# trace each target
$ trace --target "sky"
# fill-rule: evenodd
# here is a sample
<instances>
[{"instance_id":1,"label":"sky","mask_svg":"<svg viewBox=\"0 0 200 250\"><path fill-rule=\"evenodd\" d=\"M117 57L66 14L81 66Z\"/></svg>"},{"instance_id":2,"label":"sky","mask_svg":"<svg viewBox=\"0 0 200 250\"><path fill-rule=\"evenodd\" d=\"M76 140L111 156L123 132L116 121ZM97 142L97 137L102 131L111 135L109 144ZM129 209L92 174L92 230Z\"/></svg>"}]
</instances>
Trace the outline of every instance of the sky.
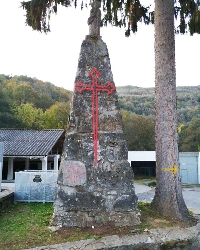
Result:
<instances>
[{"instance_id":1,"label":"sky","mask_svg":"<svg viewBox=\"0 0 200 250\"><path fill-rule=\"evenodd\" d=\"M82 41L89 32L87 21L89 16L90 8L86 9L82 11L73 7L59 7L57 15L52 15L50 22L51 30L47 35L33 30L25 24L25 12L20 6L20 0L14 0L4 1L0 0L0 30L1 34L0 45L0 74L11 75L24 75L53 83L55 85L69 90L73 90L74 82L77 69L79 55ZM114 81L116 86L121 86L130 85L140 87L154 87L154 26L141 24L136 34L131 34L130 38L125 37L123 28L111 27L103 27L100 32L103 40L107 45L109 53ZM190 35L176 35L176 66L177 86L195 86L200 85L199 74L199 66L198 61L200 57L200 52L199 48L200 40L200 35L188 36Z\"/></svg>"}]
</instances>

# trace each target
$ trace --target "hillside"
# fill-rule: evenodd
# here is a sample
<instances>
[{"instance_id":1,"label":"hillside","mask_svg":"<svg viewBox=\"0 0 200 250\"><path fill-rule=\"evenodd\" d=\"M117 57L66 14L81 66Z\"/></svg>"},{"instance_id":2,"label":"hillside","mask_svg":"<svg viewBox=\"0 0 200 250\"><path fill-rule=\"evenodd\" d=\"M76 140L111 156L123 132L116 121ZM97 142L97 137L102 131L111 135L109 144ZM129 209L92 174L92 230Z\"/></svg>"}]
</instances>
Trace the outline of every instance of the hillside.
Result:
<instances>
[{"instance_id":1,"label":"hillside","mask_svg":"<svg viewBox=\"0 0 200 250\"><path fill-rule=\"evenodd\" d=\"M16 76L12 77L4 75L0 75L0 128L45 129L59 128L66 129L68 124L68 119L70 111L70 101L72 96L72 92L65 89L57 87L49 82L44 82L35 78L31 78L26 76ZM155 132L154 109L154 88L142 88L128 85L130 86L117 87L118 96L122 114L123 128L129 150L155 150ZM199 142L200 128L200 86L195 87L177 87L177 94L178 115L179 123L179 147L182 151L195 152L199 150L200 140Z\"/></svg>"},{"instance_id":2,"label":"hillside","mask_svg":"<svg viewBox=\"0 0 200 250\"><path fill-rule=\"evenodd\" d=\"M26 98L30 100L30 98L31 94L34 98L34 103L39 109L39 107L45 109L50 107L56 101L62 102L65 101L70 101L72 92L63 88L58 87L49 82L44 82L35 78L33 78L25 76L14 76L12 77L5 75L0 74L0 83L1 91L0 93L4 92L10 100L16 101L17 99ZM26 101L25 99L21 101ZM18 96L16 95L19 94Z\"/></svg>"},{"instance_id":3,"label":"hillside","mask_svg":"<svg viewBox=\"0 0 200 250\"><path fill-rule=\"evenodd\" d=\"M44 82L35 78L24 76L15 76L11 77L6 75L0 75L0 127L3 128L52 128L50 127L59 128L67 127L66 126L69 113L69 104L72 96L72 92L54 85L49 82ZM144 88L128 85L129 86L117 87L117 91L119 96L119 104L122 110L129 111L137 115L144 115L150 117L154 117L154 88ZM192 87L187 86L185 87L177 87L177 101L178 119L179 123L188 123L194 118L200 118L200 86Z\"/></svg>"},{"instance_id":4,"label":"hillside","mask_svg":"<svg viewBox=\"0 0 200 250\"><path fill-rule=\"evenodd\" d=\"M35 128L39 129L55 127L56 128L66 127L69 111L69 101L71 100L72 92L56 86L48 82L44 82L35 78L24 76L16 76L12 77L5 75L0 74L0 128Z\"/></svg>"},{"instance_id":5,"label":"hillside","mask_svg":"<svg viewBox=\"0 0 200 250\"><path fill-rule=\"evenodd\" d=\"M143 88L129 85L122 87L117 87L117 91L119 96L119 103L121 108L132 112L139 115L154 116L154 88ZM177 105L178 121L181 123L186 123L192 120L193 117L200 118L200 86L182 86L177 88Z\"/></svg>"}]
</instances>

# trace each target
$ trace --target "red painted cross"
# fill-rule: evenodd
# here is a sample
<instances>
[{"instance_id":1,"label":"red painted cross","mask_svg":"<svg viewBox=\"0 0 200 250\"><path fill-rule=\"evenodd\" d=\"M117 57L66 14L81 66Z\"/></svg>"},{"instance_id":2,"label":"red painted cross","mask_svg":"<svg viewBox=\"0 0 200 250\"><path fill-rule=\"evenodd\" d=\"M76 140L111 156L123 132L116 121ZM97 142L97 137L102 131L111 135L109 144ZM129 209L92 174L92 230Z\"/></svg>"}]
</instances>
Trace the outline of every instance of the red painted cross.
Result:
<instances>
[{"instance_id":1,"label":"red painted cross","mask_svg":"<svg viewBox=\"0 0 200 250\"><path fill-rule=\"evenodd\" d=\"M98 147L98 91L107 91L107 92L109 95L113 93L112 92L116 90L115 86L113 86L111 82L109 82L105 85L104 86L100 85L98 85L98 77L102 74L95 68L93 68L89 73L92 79L92 83L90 84L84 84L80 81L75 84L75 88L77 92L81 93L84 91L92 91L92 123L93 131L94 151L94 163L95 167L97 166L98 162L98 151L97 153Z\"/></svg>"}]
</instances>

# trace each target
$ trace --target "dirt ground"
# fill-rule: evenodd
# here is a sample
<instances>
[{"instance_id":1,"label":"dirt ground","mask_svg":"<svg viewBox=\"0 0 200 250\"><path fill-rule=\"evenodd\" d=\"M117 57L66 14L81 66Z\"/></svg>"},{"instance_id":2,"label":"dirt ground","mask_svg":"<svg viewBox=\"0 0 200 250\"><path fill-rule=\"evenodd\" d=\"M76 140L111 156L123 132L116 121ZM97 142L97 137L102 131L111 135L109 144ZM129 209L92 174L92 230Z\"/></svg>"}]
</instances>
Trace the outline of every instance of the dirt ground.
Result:
<instances>
[{"instance_id":1,"label":"dirt ground","mask_svg":"<svg viewBox=\"0 0 200 250\"><path fill-rule=\"evenodd\" d=\"M62 234L70 238L79 234L88 234L88 238L90 238L90 236L95 236L96 238L101 237L113 235L123 236L128 235L138 234L143 232L154 228L173 227L177 227L184 228L196 225L197 221L196 217L191 217L193 218L192 222L188 223L184 222L170 221L165 218L163 218L157 213L149 209L149 204L145 204L142 208L140 219L141 220L141 224L130 227L129 226L125 227L115 227L111 225L111 226L96 227L74 228L60 228L58 232L60 234Z\"/></svg>"}]
</instances>

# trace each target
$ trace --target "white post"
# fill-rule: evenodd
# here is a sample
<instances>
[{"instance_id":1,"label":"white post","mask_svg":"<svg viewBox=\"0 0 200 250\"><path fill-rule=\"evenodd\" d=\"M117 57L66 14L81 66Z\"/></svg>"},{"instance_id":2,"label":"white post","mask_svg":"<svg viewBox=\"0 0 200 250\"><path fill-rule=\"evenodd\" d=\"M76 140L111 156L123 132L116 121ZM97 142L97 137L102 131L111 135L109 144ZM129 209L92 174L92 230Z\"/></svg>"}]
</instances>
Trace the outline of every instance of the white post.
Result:
<instances>
[{"instance_id":1,"label":"white post","mask_svg":"<svg viewBox=\"0 0 200 250\"><path fill-rule=\"evenodd\" d=\"M47 156L42 158L41 157L42 165L42 170L45 171L47 170Z\"/></svg>"},{"instance_id":2,"label":"white post","mask_svg":"<svg viewBox=\"0 0 200 250\"><path fill-rule=\"evenodd\" d=\"M29 158L25 158L25 170L29 170Z\"/></svg>"},{"instance_id":3,"label":"white post","mask_svg":"<svg viewBox=\"0 0 200 250\"><path fill-rule=\"evenodd\" d=\"M58 170L58 160L60 156L61 155L55 155L54 158L54 170Z\"/></svg>"},{"instance_id":4,"label":"white post","mask_svg":"<svg viewBox=\"0 0 200 250\"><path fill-rule=\"evenodd\" d=\"M3 142L0 142L0 191L1 193L1 188L2 178L3 164L3 156L4 146Z\"/></svg>"},{"instance_id":5,"label":"white post","mask_svg":"<svg viewBox=\"0 0 200 250\"><path fill-rule=\"evenodd\" d=\"M2 164L0 160L0 191L1 193L1 189L2 177Z\"/></svg>"},{"instance_id":6,"label":"white post","mask_svg":"<svg viewBox=\"0 0 200 250\"><path fill-rule=\"evenodd\" d=\"M198 184L200 184L200 151L198 154Z\"/></svg>"},{"instance_id":7,"label":"white post","mask_svg":"<svg viewBox=\"0 0 200 250\"><path fill-rule=\"evenodd\" d=\"M13 157L10 157L8 160L8 168L7 179L8 181L13 180Z\"/></svg>"}]
</instances>

